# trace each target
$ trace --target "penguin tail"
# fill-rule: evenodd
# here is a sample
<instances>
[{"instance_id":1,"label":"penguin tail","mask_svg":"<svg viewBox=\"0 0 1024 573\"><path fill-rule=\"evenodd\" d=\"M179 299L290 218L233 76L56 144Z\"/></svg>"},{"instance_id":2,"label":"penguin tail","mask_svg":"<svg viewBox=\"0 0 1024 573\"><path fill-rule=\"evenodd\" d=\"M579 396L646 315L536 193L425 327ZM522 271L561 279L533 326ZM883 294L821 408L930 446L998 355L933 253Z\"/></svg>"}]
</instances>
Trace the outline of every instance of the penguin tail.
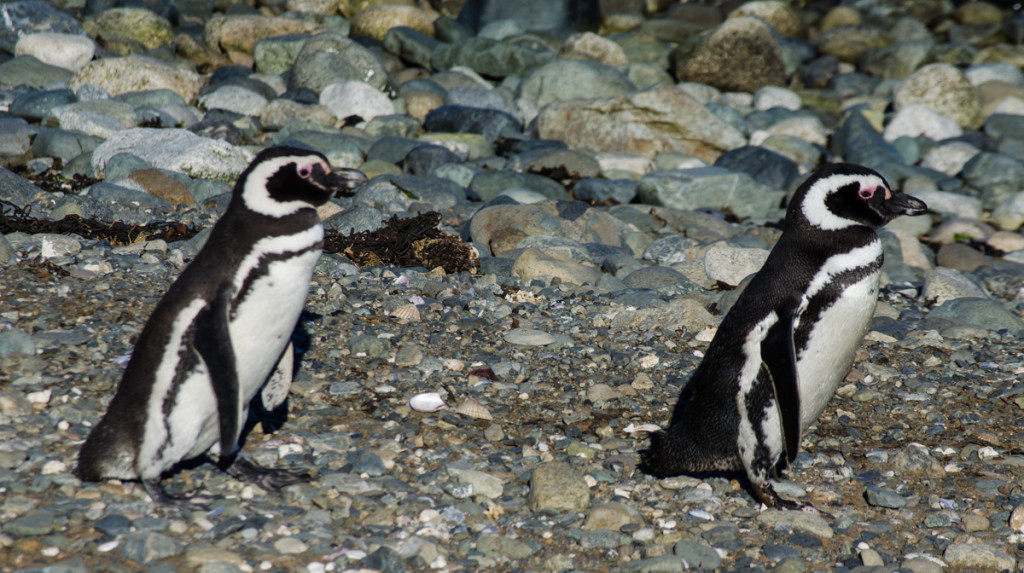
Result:
<instances>
[{"instance_id":1,"label":"penguin tail","mask_svg":"<svg viewBox=\"0 0 1024 573\"><path fill-rule=\"evenodd\" d=\"M700 441L691 436L682 425L675 425L665 429L649 434L650 446L640 452L641 462L639 469L645 473L659 477L668 477L693 472L741 469L742 465L737 455L733 452L717 452L702 446Z\"/></svg>"}]
</instances>

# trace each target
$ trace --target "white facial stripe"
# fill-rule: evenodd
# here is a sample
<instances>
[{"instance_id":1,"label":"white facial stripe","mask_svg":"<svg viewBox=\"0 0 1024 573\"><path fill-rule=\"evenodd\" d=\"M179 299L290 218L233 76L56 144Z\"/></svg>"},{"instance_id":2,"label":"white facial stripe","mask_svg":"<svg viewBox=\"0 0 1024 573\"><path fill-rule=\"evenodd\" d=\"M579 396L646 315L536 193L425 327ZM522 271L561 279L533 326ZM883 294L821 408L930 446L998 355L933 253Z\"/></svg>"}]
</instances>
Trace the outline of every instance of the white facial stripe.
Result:
<instances>
[{"instance_id":1,"label":"white facial stripe","mask_svg":"<svg viewBox=\"0 0 1024 573\"><path fill-rule=\"evenodd\" d=\"M246 278L259 263L262 256L300 251L309 247L323 240L324 236L324 231L322 226L318 224L299 233L289 235L266 237L256 242L250 252L240 265L234 280L234 285L236 292L241 288Z\"/></svg>"},{"instance_id":2,"label":"white facial stripe","mask_svg":"<svg viewBox=\"0 0 1024 573\"><path fill-rule=\"evenodd\" d=\"M269 180L278 170L290 164L309 166L320 164L330 173L330 167L325 162L314 156L301 155L277 157L261 162L249 173L242 191L242 196L245 203L252 210L269 216L280 217L290 215L305 207L311 207L308 203L301 201L294 201L280 202L271 197L267 188Z\"/></svg>"},{"instance_id":3,"label":"white facial stripe","mask_svg":"<svg viewBox=\"0 0 1024 573\"><path fill-rule=\"evenodd\" d=\"M882 245L878 239L868 244L828 258L812 279L803 298L803 305L807 305L807 301L833 280L835 276L847 271L868 266L874 263L882 253Z\"/></svg>"},{"instance_id":4,"label":"white facial stripe","mask_svg":"<svg viewBox=\"0 0 1024 573\"><path fill-rule=\"evenodd\" d=\"M833 175L820 179L812 184L804 198L801 207L802 212L810 224L824 230L836 230L859 224L851 220L840 217L829 210L826 204L827 197L832 193L847 185L855 183L862 188L868 188L879 187L885 190L888 197L889 191L884 182L880 177L872 175Z\"/></svg>"},{"instance_id":5,"label":"white facial stripe","mask_svg":"<svg viewBox=\"0 0 1024 573\"><path fill-rule=\"evenodd\" d=\"M180 363L184 336L198 314L207 305L203 299L197 298L180 311L172 326L168 345L154 374L154 386L147 405L147 422L144 427L143 450L136 461L141 476L143 468L151 467L159 454L158 450L168 438L164 422L163 406L168 394L171 390L175 375ZM143 475L145 479L151 476Z\"/></svg>"}]
</instances>

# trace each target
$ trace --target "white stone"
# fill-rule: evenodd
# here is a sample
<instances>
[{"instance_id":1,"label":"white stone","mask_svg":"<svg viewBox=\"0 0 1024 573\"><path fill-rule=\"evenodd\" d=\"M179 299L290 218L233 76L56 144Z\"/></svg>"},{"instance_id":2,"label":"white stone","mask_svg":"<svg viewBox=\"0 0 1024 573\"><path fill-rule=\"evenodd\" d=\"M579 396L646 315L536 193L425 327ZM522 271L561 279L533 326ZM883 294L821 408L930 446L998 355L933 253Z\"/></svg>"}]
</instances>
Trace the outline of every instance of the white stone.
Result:
<instances>
[{"instance_id":1,"label":"white stone","mask_svg":"<svg viewBox=\"0 0 1024 573\"><path fill-rule=\"evenodd\" d=\"M68 236L57 234L42 234L41 239L40 254L45 259L68 256L78 253L81 249L81 244L76 240Z\"/></svg>"},{"instance_id":2,"label":"white stone","mask_svg":"<svg viewBox=\"0 0 1024 573\"><path fill-rule=\"evenodd\" d=\"M415 395L409 401L409 406L414 410L420 412L434 412L444 407L445 403L437 392L429 392Z\"/></svg>"},{"instance_id":3,"label":"white stone","mask_svg":"<svg viewBox=\"0 0 1024 573\"><path fill-rule=\"evenodd\" d=\"M320 103L328 107L339 120L351 116L357 116L366 121L378 116L395 114L395 108L393 102L381 91L366 83L357 81L349 81L328 85L322 92L320 96Z\"/></svg>"},{"instance_id":4,"label":"white stone","mask_svg":"<svg viewBox=\"0 0 1024 573\"><path fill-rule=\"evenodd\" d=\"M133 106L127 103L108 100L82 102L51 108L43 122L50 125L56 124L62 129L79 132L100 137L106 139L116 132L136 127L136 117Z\"/></svg>"},{"instance_id":5,"label":"white stone","mask_svg":"<svg viewBox=\"0 0 1024 573\"><path fill-rule=\"evenodd\" d=\"M996 63L992 62L973 65L964 70L964 74L973 86L979 86L989 81L995 80L1018 86L1024 86L1024 73L1017 66L1010 63L1002 62Z\"/></svg>"},{"instance_id":6,"label":"white stone","mask_svg":"<svg viewBox=\"0 0 1024 573\"><path fill-rule=\"evenodd\" d=\"M999 228L1004 230L1013 231L1020 227L1024 222L1024 190L1005 199L992 213L991 218L992 222Z\"/></svg>"},{"instance_id":7,"label":"white stone","mask_svg":"<svg viewBox=\"0 0 1024 573\"><path fill-rule=\"evenodd\" d=\"M768 110L777 107L783 108L795 111L801 109L802 105L802 100L798 94L788 89L775 86L764 86L755 93L753 99L753 107L757 110Z\"/></svg>"},{"instance_id":8,"label":"white stone","mask_svg":"<svg viewBox=\"0 0 1024 573\"><path fill-rule=\"evenodd\" d=\"M930 211L959 217L975 219L981 218L982 206L980 199L955 193L932 190L921 190L911 191L907 192L920 199L926 203Z\"/></svg>"},{"instance_id":9,"label":"white stone","mask_svg":"<svg viewBox=\"0 0 1024 573\"><path fill-rule=\"evenodd\" d=\"M708 85L695 82L683 82L676 85L677 89L681 89L702 103L723 103L724 99L722 93L717 89Z\"/></svg>"},{"instance_id":10,"label":"white stone","mask_svg":"<svg viewBox=\"0 0 1024 573\"><path fill-rule=\"evenodd\" d=\"M595 158L598 162L602 174L613 171L620 172L634 173L639 177L654 169L653 162L648 158L639 154L608 152L595 154Z\"/></svg>"},{"instance_id":11,"label":"white stone","mask_svg":"<svg viewBox=\"0 0 1024 573\"><path fill-rule=\"evenodd\" d=\"M135 128L114 133L93 151L92 164L97 173L102 173L108 160L117 153L129 152L147 161L155 167L184 173L190 176L232 182L248 165L254 155L244 148L234 146L223 141L201 137L183 129L169 129Z\"/></svg>"},{"instance_id":12,"label":"white stone","mask_svg":"<svg viewBox=\"0 0 1024 573\"><path fill-rule=\"evenodd\" d=\"M249 116L259 116L270 102L260 94L242 86L228 85L199 97L199 105L206 109L221 109Z\"/></svg>"},{"instance_id":13,"label":"white stone","mask_svg":"<svg viewBox=\"0 0 1024 573\"><path fill-rule=\"evenodd\" d=\"M23 35L18 41L15 47L15 56L29 55L47 64L76 72L85 66L95 56L96 44L90 37L83 35L45 32Z\"/></svg>"},{"instance_id":14,"label":"white stone","mask_svg":"<svg viewBox=\"0 0 1024 573\"><path fill-rule=\"evenodd\" d=\"M936 146L928 151L922 159L921 166L938 171L951 176L956 176L967 162L981 151L967 142L956 141Z\"/></svg>"},{"instance_id":15,"label":"white stone","mask_svg":"<svg viewBox=\"0 0 1024 573\"><path fill-rule=\"evenodd\" d=\"M939 304L962 297L989 298L989 295L982 286L966 274L951 268L939 267L928 272L925 277L921 295L922 300Z\"/></svg>"},{"instance_id":16,"label":"white stone","mask_svg":"<svg viewBox=\"0 0 1024 573\"><path fill-rule=\"evenodd\" d=\"M907 104L900 109L885 128L883 135L884 139L891 142L900 137L906 136L911 138L923 135L937 141L960 136L963 132L959 124L951 118L945 116L922 104Z\"/></svg>"},{"instance_id":17,"label":"white stone","mask_svg":"<svg viewBox=\"0 0 1024 573\"><path fill-rule=\"evenodd\" d=\"M737 285L746 277L760 270L767 258L769 251L762 249L737 247L723 243L718 243L710 247L704 256L705 271L709 279L713 281L720 281L729 285Z\"/></svg>"},{"instance_id":18,"label":"white stone","mask_svg":"<svg viewBox=\"0 0 1024 573\"><path fill-rule=\"evenodd\" d=\"M817 117L809 116L797 116L780 121L772 125L765 130L772 135L787 135L797 137L811 143L826 146L830 132L821 122Z\"/></svg>"}]
</instances>

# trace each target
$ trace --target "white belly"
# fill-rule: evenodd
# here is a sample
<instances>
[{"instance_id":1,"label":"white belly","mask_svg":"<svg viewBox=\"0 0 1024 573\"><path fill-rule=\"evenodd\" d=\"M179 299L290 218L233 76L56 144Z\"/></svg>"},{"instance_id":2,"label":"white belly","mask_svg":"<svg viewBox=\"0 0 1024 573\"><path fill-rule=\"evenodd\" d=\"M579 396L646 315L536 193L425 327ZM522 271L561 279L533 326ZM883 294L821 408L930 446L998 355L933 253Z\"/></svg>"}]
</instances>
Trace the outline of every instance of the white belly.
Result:
<instances>
[{"instance_id":1,"label":"white belly","mask_svg":"<svg viewBox=\"0 0 1024 573\"><path fill-rule=\"evenodd\" d=\"M229 326L236 360L238 365L238 375L243 404L247 404L257 393L273 370L289 341L305 303L313 270L320 254L318 250L282 261L271 263L267 274L256 281L242 304L238 306Z\"/></svg>"},{"instance_id":2,"label":"white belly","mask_svg":"<svg viewBox=\"0 0 1024 573\"><path fill-rule=\"evenodd\" d=\"M850 368L873 314L877 299L879 274L875 273L847 287L835 303L823 312L810 334L807 346L797 357L797 364L801 401L801 427L804 431L816 420Z\"/></svg>"}]
</instances>

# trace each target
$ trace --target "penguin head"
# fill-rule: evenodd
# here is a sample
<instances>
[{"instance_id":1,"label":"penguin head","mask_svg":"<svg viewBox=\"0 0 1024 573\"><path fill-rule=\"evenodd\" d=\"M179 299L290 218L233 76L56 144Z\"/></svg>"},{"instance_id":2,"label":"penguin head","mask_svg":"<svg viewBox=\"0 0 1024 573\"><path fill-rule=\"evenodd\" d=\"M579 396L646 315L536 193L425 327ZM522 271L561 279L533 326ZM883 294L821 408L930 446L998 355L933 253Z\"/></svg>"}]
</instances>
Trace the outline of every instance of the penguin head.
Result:
<instances>
[{"instance_id":1,"label":"penguin head","mask_svg":"<svg viewBox=\"0 0 1024 573\"><path fill-rule=\"evenodd\" d=\"M927 212L927 205L919 199L893 190L882 175L871 169L857 165L840 163L825 165L813 173L797 190L787 212L787 228L792 223L802 223L821 230L837 230L857 225L878 228L901 215L920 215Z\"/></svg>"},{"instance_id":2,"label":"penguin head","mask_svg":"<svg viewBox=\"0 0 1024 573\"><path fill-rule=\"evenodd\" d=\"M315 151L283 146L268 148L260 152L238 179L234 192L234 199L240 199L248 209L268 216L281 217L289 215L302 209L319 206L338 193L345 193L366 180L365 174L353 169L341 169L333 170L324 155Z\"/></svg>"}]
</instances>

